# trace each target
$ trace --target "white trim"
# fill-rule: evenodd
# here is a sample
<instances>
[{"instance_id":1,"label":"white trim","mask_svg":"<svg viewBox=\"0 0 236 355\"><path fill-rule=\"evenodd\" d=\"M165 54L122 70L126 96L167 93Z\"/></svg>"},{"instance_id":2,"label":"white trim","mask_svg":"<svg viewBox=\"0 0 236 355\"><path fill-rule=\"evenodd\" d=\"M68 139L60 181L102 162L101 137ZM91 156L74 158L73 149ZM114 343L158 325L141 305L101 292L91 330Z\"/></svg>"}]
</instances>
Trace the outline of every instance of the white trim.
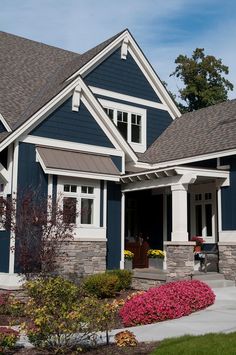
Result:
<instances>
[{"instance_id":1,"label":"white trim","mask_svg":"<svg viewBox=\"0 0 236 355\"><path fill-rule=\"evenodd\" d=\"M128 30L125 30L122 34L100 52L81 68L75 72L72 76L67 79L68 80L72 79L78 75L82 75L84 76L102 61L116 49L121 45L124 39L128 40L129 44L128 46L128 50L140 68L157 95L161 99L162 103L167 105L171 115L173 118L182 116L180 112L167 91L164 86L138 46Z\"/></svg>"},{"instance_id":2,"label":"white trim","mask_svg":"<svg viewBox=\"0 0 236 355\"><path fill-rule=\"evenodd\" d=\"M16 199L17 188L18 174L18 168L19 148L19 144L17 140L14 145L13 155L12 174L12 190L13 198ZM9 274L14 274L15 256L15 233L11 229L10 236L9 263ZM16 200L15 203L16 205Z\"/></svg>"},{"instance_id":3,"label":"white trim","mask_svg":"<svg viewBox=\"0 0 236 355\"><path fill-rule=\"evenodd\" d=\"M168 107L166 104L158 103L157 102L144 99L119 93L107 90L92 86L88 86L94 94L105 96L108 98L110 98L125 101L129 103L132 103L144 106L146 106L159 109L161 110L168 111ZM97 99L100 101L100 98Z\"/></svg>"},{"instance_id":4,"label":"white trim","mask_svg":"<svg viewBox=\"0 0 236 355\"><path fill-rule=\"evenodd\" d=\"M12 181L13 165L13 144L12 144L8 146L8 151L7 164L7 168L9 175L9 180L7 184L6 185L6 194L11 194L12 190Z\"/></svg>"},{"instance_id":5,"label":"white trim","mask_svg":"<svg viewBox=\"0 0 236 355\"><path fill-rule=\"evenodd\" d=\"M48 197L51 197L52 199L53 191L53 176L49 174L48 177Z\"/></svg>"},{"instance_id":6,"label":"white trim","mask_svg":"<svg viewBox=\"0 0 236 355\"><path fill-rule=\"evenodd\" d=\"M125 241L125 194L126 193L122 192L121 201L121 256L120 265L120 269L124 269L124 259Z\"/></svg>"},{"instance_id":7,"label":"white trim","mask_svg":"<svg viewBox=\"0 0 236 355\"><path fill-rule=\"evenodd\" d=\"M125 37L122 43L121 48L121 59L126 60L128 52L128 44L129 42L128 37Z\"/></svg>"},{"instance_id":8,"label":"white trim","mask_svg":"<svg viewBox=\"0 0 236 355\"><path fill-rule=\"evenodd\" d=\"M221 193L221 189L222 188L218 187L217 192L217 197L218 213L218 230L219 236L222 231L222 204Z\"/></svg>"},{"instance_id":9,"label":"white trim","mask_svg":"<svg viewBox=\"0 0 236 355\"><path fill-rule=\"evenodd\" d=\"M232 230L226 231L224 230L219 232L219 245L228 245L232 244L230 242L234 243L235 246L236 244L236 230ZM230 244L225 244L228 243Z\"/></svg>"},{"instance_id":10,"label":"white trim","mask_svg":"<svg viewBox=\"0 0 236 355\"><path fill-rule=\"evenodd\" d=\"M61 140L60 140L38 136L29 135L25 137L22 137L21 141L25 143L29 143L38 145L51 147L55 148L59 148L85 152L102 154L109 155L119 156L123 158L124 158L124 153L123 151L112 148L103 147L87 144L78 143Z\"/></svg>"},{"instance_id":11,"label":"white trim","mask_svg":"<svg viewBox=\"0 0 236 355\"><path fill-rule=\"evenodd\" d=\"M211 159L215 159L219 157L224 157L234 155L236 155L236 148L232 148L234 149L229 149L227 150L210 153L205 154L201 155L197 155L192 157L184 158L158 163L154 163L150 164L151 163L138 162L134 164L130 162L127 166L127 170L130 166L131 169L133 167L143 169L153 169L157 168L170 167L174 165L179 165L202 161ZM226 167L228 168L228 164Z\"/></svg>"},{"instance_id":12,"label":"white trim","mask_svg":"<svg viewBox=\"0 0 236 355\"><path fill-rule=\"evenodd\" d=\"M12 130L5 119L4 118L2 114L0 112L0 120L7 131L8 132L12 132Z\"/></svg>"},{"instance_id":13,"label":"white trim","mask_svg":"<svg viewBox=\"0 0 236 355\"><path fill-rule=\"evenodd\" d=\"M103 227L106 227L107 223L107 183L108 182L104 181L103 194Z\"/></svg>"},{"instance_id":14,"label":"white trim","mask_svg":"<svg viewBox=\"0 0 236 355\"><path fill-rule=\"evenodd\" d=\"M9 178L10 178L9 172L8 170L4 168L4 167L0 162L0 173L1 177L4 181L4 183L8 183L9 182Z\"/></svg>"},{"instance_id":15,"label":"white trim","mask_svg":"<svg viewBox=\"0 0 236 355\"><path fill-rule=\"evenodd\" d=\"M147 135L146 130L147 132L147 114L146 109L141 108L125 104L103 99L98 99L98 100L104 108L112 109L114 113L113 121L116 126L117 126L117 111L119 110L128 114L127 131L127 140L130 145L136 153L137 152L143 153L146 151L147 145L146 141ZM141 116L141 143L136 143L131 141L131 129L132 125L131 120L131 114L133 114Z\"/></svg>"},{"instance_id":16,"label":"white trim","mask_svg":"<svg viewBox=\"0 0 236 355\"><path fill-rule=\"evenodd\" d=\"M74 90L72 98L72 111L77 111L77 112L79 111L81 95L81 86L79 85L77 85Z\"/></svg>"}]
</instances>

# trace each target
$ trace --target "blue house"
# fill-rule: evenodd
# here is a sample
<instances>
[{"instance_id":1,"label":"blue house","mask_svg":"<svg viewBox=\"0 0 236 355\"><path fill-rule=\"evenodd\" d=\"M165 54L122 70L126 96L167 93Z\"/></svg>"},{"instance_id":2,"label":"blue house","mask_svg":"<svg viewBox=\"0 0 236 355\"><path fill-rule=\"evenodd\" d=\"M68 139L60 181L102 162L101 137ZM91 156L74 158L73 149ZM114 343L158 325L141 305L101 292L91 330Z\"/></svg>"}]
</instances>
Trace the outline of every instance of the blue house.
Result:
<instances>
[{"instance_id":1,"label":"blue house","mask_svg":"<svg viewBox=\"0 0 236 355\"><path fill-rule=\"evenodd\" d=\"M79 214L73 222L75 226L75 238L67 245L68 261L61 266L62 272L84 275L109 269L124 268L124 248L135 242L137 236L142 236L138 242L148 239L151 248L163 248L166 252L165 269L170 278L184 277L194 271L194 261L192 236L202 236L207 244L217 245L219 250L219 270L227 278L235 279L236 272L236 100L234 100L182 115L129 31L125 30L81 55L2 32L0 34L1 85L0 96L0 193L2 197L16 195L30 188L40 190L41 196L63 196L65 209L67 200L74 201L78 209L86 208L87 214ZM14 234L2 229L0 233L0 286L16 286L18 282L16 263L17 251ZM141 258L139 267L144 267Z\"/></svg>"}]
</instances>

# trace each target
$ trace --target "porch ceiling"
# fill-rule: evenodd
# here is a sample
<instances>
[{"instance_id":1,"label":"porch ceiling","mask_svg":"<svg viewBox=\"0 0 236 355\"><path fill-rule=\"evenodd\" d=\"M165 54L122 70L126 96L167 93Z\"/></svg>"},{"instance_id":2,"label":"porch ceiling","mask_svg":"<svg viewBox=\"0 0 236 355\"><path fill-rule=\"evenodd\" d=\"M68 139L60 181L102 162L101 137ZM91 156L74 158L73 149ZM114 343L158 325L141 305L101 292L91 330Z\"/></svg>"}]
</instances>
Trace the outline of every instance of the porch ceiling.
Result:
<instances>
[{"instance_id":1,"label":"porch ceiling","mask_svg":"<svg viewBox=\"0 0 236 355\"><path fill-rule=\"evenodd\" d=\"M184 167L179 166L171 168L150 170L129 174L123 175L120 179L123 186L122 191L131 191L138 190L155 188L166 187L178 184L192 184L198 179L204 178L204 180L208 180L213 179L218 182L222 186L229 186L229 171L223 170L214 169L210 169L191 167Z\"/></svg>"}]
</instances>

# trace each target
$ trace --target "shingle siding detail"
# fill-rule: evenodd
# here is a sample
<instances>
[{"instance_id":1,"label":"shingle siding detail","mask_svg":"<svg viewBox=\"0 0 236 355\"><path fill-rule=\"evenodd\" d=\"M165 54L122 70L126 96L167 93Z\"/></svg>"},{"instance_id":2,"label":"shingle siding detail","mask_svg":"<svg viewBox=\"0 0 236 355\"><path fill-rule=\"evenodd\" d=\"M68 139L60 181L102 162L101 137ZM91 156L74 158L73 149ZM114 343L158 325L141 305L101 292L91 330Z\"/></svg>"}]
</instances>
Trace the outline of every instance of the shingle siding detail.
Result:
<instances>
[{"instance_id":1,"label":"shingle siding detail","mask_svg":"<svg viewBox=\"0 0 236 355\"><path fill-rule=\"evenodd\" d=\"M57 109L29 134L33 135L62 140L70 141L80 143L114 148L112 144L101 128L93 117L82 102L78 112L72 111L72 103L70 98Z\"/></svg>"},{"instance_id":2,"label":"shingle siding detail","mask_svg":"<svg viewBox=\"0 0 236 355\"><path fill-rule=\"evenodd\" d=\"M120 48L119 48L114 52L98 66L85 77L84 79L87 85L95 86L104 89L117 92L124 94L141 98L153 101L160 102L160 100L136 63L129 52L126 60L121 60Z\"/></svg>"}]
</instances>

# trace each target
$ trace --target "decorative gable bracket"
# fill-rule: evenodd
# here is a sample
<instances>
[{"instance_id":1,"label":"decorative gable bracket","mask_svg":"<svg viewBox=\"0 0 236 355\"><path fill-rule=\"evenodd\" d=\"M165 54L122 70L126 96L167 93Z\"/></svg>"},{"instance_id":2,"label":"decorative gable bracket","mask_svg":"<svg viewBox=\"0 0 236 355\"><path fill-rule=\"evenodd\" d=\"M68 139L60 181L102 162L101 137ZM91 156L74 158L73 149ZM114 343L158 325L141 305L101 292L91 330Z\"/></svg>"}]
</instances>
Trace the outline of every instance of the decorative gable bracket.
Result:
<instances>
[{"instance_id":1,"label":"decorative gable bracket","mask_svg":"<svg viewBox=\"0 0 236 355\"><path fill-rule=\"evenodd\" d=\"M129 42L128 37L125 37L122 43L121 50L121 59L122 59L126 60L128 52L128 44Z\"/></svg>"},{"instance_id":2,"label":"decorative gable bracket","mask_svg":"<svg viewBox=\"0 0 236 355\"><path fill-rule=\"evenodd\" d=\"M77 85L74 90L73 96L72 99L72 111L77 111L77 112L79 111L81 95L81 86L79 85Z\"/></svg>"}]
</instances>

